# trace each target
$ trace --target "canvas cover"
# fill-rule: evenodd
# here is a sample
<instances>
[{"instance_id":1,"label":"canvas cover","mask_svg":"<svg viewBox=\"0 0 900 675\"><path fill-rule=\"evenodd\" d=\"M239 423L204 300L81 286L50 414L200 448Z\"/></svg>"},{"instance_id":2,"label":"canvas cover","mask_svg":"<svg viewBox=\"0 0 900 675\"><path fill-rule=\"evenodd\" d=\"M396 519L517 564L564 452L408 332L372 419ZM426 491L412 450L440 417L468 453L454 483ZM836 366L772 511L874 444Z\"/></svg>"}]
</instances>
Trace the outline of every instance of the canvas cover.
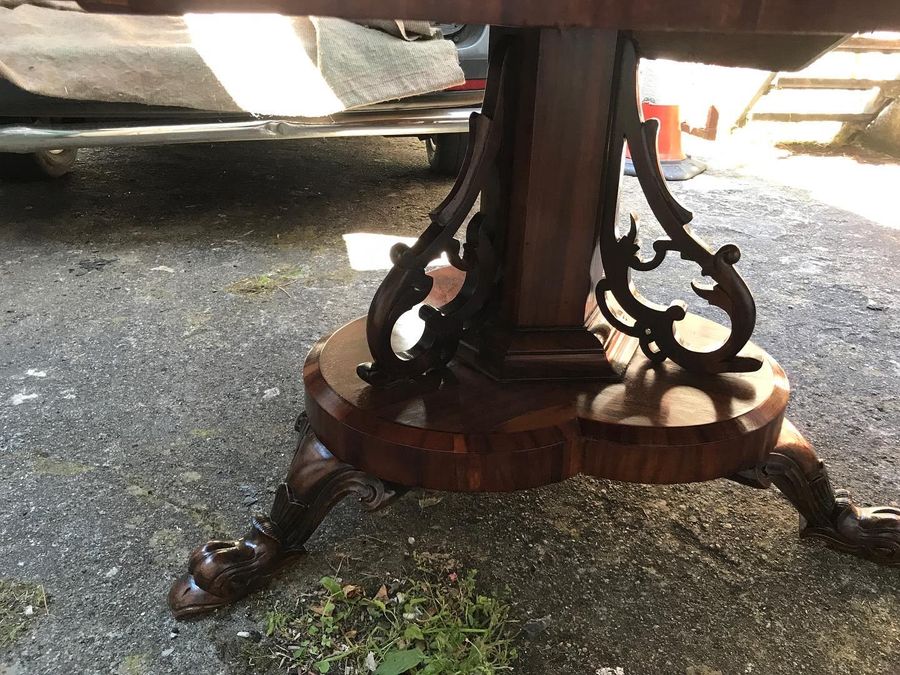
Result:
<instances>
[{"instance_id":1,"label":"canvas cover","mask_svg":"<svg viewBox=\"0 0 900 675\"><path fill-rule=\"evenodd\" d=\"M107 15L80 12L75 3L58 0L0 0L0 76L31 93L67 99L122 102L293 117L319 117L379 102L440 90L464 82L454 43L443 39L426 22L373 22L366 26L341 19L317 17L289 17L273 14L190 14L182 17Z\"/></svg>"}]
</instances>

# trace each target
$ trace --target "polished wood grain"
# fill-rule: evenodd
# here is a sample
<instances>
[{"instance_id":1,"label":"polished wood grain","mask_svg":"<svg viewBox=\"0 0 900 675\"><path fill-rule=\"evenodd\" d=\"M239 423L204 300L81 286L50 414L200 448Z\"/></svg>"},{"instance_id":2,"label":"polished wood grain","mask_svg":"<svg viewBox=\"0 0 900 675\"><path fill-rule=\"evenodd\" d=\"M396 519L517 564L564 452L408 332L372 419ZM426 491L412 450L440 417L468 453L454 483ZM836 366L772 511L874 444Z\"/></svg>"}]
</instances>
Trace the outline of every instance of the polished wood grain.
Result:
<instances>
[{"instance_id":1,"label":"polished wood grain","mask_svg":"<svg viewBox=\"0 0 900 675\"><path fill-rule=\"evenodd\" d=\"M568 0L561 2L546 0L79 0L83 7L98 11L125 11L136 13L180 14L191 11L255 11L302 15L306 14L355 18L396 18L518 26L554 26L718 32L823 33L843 33L900 29L900 4L893 0L697 0Z\"/></svg>"},{"instance_id":2,"label":"polished wood grain","mask_svg":"<svg viewBox=\"0 0 900 675\"><path fill-rule=\"evenodd\" d=\"M602 197L598 188L609 170L619 175L621 167L608 165L605 149L610 130L607 100L618 77L616 31L535 29L522 31L499 29L492 34L492 64L500 50L511 52L504 89L503 138L495 163L495 177L482 192L481 209L495 249L502 258L501 281L484 324L465 333L458 356L467 363L499 380L560 379L619 379L637 344L601 327L585 327L585 301L592 289L591 264L597 238L597 219Z\"/></svg>"},{"instance_id":3,"label":"polished wood grain","mask_svg":"<svg viewBox=\"0 0 900 675\"><path fill-rule=\"evenodd\" d=\"M307 414L318 436L336 457L358 468L395 483L452 491L505 491L548 484L582 473L622 480L655 483L691 482L726 476L759 463L775 446L788 396L787 380L777 364L752 345L749 350L765 362L758 372L709 377L693 375L671 364L653 368L642 356L633 360L622 383L535 382L499 383L463 365L452 363L448 370L429 379L385 389L369 386L356 376L352 363L368 358L363 320L356 320L314 346L304 367ZM690 329L706 339L722 339L725 330L698 317L689 317Z\"/></svg>"},{"instance_id":4,"label":"polished wood grain","mask_svg":"<svg viewBox=\"0 0 900 675\"><path fill-rule=\"evenodd\" d=\"M617 32L580 29L561 31L544 29L525 33L496 31L494 41L519 37L516 79L509 97L515 96L506 125L508 145L513 147L499 168L501 189L485 191L481 208L488 213L497 213L496 227L505 237L504 285L499 310L501 320L520 329L583 325L585 299L591 291L590 265L597 239L597 216L602 197L598 189L609 170L619 175L620 166L608 167L604 150L610 130L608 102L618 74L616 58ZM583 65L576 70L570 66L575 62Z\"/></svg>"}]
</instances>

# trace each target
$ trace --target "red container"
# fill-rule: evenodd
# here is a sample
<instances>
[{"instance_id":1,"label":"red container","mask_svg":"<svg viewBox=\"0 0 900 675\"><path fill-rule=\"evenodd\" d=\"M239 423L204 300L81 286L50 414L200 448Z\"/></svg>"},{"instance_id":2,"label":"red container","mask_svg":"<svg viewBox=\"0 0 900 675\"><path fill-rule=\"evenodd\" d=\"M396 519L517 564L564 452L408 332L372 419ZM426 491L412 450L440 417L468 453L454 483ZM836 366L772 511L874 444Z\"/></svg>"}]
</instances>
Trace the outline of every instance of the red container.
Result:
<instances>
[{"instance_id":1,"label":"red container","mask_svg":"<svg viewBox=\"0 0 900 675\"><path fill-rule=\"evenodd\" d=\"M680 109L678 105L661 105L649 102L642 102L642 109L644 120L655 118L659 120L660 125L657 140L658 155L660 161L680 161L686 158L682 148L681 139L681 130ZM626 146L626 158L631 156Z\"/></svg>"}]
</instances>

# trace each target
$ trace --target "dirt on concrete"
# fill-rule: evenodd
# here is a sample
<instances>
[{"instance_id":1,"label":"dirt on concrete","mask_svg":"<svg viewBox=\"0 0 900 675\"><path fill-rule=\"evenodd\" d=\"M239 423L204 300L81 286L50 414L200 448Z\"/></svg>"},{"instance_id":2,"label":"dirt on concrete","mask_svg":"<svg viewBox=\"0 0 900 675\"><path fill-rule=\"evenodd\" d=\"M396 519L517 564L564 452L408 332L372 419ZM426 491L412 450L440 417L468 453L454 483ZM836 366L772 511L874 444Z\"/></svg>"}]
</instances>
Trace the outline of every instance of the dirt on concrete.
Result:
<instances>
[{"instance_id":1,"label":"dirt on concrete","mask_svg":"<svg viewBox=\"0 0 900 675\"><path fill-rule=\"evenodd\" d=\"M265 510L294 450L293 421L302 410L301 364L316 339L364 312L385 270L353 271L343 236L359 232L415 237L451 184L428 174L421 144L410 138L84 151L76 173L56 183L0 185L0 578L43 586L49 607L0 658L0 673L247 674L239 633L259 630L267 608L290 605L337 569L347 581L398 575L410 550L448 553L476 570L483 590L512 603L516 620L541 626L519 639L518 674L681 673L900 673L900 573L797 540L797 513L773 491L759 491L725 481L669 487L633 485L581 478L541 489L501 495L449 495L422 503L414 491L384 511L367 515L352 501L339 504L308 544L309 552L269 590L204 620L176 623L165 606L165 594L194 546L210 537L242 534L251 511ZM710 242L739 244L744 254L739 267L756 295L759 315L756 337L786 368L794 388L789 414L827 460L835 485L848 488L864 502L894 504L900 495L900 360L899 223L868 219L799 188L775 184L750 168L716 167L674 190L696 216L695 229ZM665 266L643 285L656 300L685 297L696 270L684 263ZM623 214L633 208L651 221L635 180L625 180Z\"/></svg>"}]
</instances>

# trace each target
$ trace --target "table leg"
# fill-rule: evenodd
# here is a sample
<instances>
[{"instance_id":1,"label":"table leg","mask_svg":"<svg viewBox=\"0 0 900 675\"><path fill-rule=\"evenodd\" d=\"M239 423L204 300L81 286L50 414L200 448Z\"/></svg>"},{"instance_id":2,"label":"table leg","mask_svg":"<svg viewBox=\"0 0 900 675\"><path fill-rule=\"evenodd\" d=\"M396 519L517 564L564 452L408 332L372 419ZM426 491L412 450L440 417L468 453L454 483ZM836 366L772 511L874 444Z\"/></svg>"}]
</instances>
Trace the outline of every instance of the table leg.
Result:
<instances>
[{"instance_id":1,"label":"table leg","mask_svg":"<svg viewBox=\"0 0 900 675\"><path fill-rule=\"evenodd\" d=\"M811 445L789 421L785 420L776 446L760 465L735 477L739 481L754 487L767 488L774 484L794 506L801 516L800 536L824 540L832 548L880 563L892 566L900 566L900 509L888 506L863 508L856 505L847 490L834 490L824 463L819 459Z\"/></svg>"},{"instance_id":2,"label":"table leg","mask_svg":"<svg viewBox=\"0 0 900 675\"><path fill-rule=\"evenodd\" d=\"M285 481L278 488L270 515L255 515L246 536L230 541L211 541L196 549L190 556L187 575L176 581L169 593L168 602L174 617L182 618L205 613L229 604L266 584L273 575L303 552L305 543L331 509L345 497L355 493L367 510L379 509L403 492L339 461L323 446L306 425L298 429L300 440Z\"/></svg>"}]
</instances>

